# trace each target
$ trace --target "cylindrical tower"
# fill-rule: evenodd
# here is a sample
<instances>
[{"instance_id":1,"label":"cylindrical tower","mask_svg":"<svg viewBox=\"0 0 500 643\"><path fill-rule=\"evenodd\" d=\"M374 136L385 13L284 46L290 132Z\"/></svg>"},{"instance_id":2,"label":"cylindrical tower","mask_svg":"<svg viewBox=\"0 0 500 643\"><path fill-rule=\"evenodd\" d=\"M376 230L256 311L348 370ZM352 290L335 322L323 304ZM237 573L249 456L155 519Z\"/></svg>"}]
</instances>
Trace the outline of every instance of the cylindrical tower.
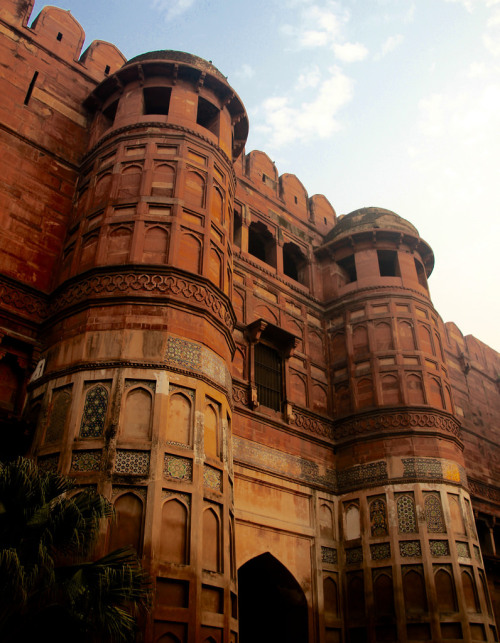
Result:
<instances>
[{"instance_id":1,"label":"cylindrical tower","mask_svg":"<svg viewBox=\"0 0 500 643\"><path fill-rule=\"evenodd\" d=\"M342 509L343 563L345 619L349 640L370 641L459 640L489 640L491 623L484 573L467 487L459 423L453 414L448 372L442 349L443 324L430 299L426 280L433 267L433 252L410 223L388 210L364 207L338 220L319 252L329 273L325 281L330 352L330 374L333 385L338 486Z\"/></svg>"},{"instance_id":2,"label":"cylindrical tower","mask_svg":"<svg viewBox=\"0 0 500 643\"><path fill-rule=\"evenodd\" d=\"M242 103L215 66L191 54L159 50L133 59L97 87L86 103L93 116L89 151L82 164L73 221L66 243L46 333L45 370L32 395L44 410L36 445L39 464L73 475L81 485L94 485L113 502L117 518L104 539L108 549L133 543L156 582L156 601L147 637L151 641L168 634L181 641L235 641L237 629L231 436L231 380L228 367L234 351L232 332L235 319L230 299L232 280L231 234L235 176L232 163L243 148L249 125Z\"/></svg>"}]
</instances>

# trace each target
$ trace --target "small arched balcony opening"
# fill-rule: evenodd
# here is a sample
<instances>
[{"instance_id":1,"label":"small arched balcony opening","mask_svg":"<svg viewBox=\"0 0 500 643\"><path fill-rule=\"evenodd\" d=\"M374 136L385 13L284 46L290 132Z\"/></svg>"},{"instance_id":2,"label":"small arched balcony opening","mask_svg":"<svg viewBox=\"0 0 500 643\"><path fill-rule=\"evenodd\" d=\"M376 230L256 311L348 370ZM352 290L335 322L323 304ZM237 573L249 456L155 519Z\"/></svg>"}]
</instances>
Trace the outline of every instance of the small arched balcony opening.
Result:
<instances>
[{"instance_id":1,"label":"small arched balcony opening","mask_svg":"<svg viewBox=\"0 0 500 643\"><path fill-rule=\"evenodd\" d=\"M283 271L285 275L305 286L309 285L308 282L308 265L307 258L296 244L290 242L283 245Z\"/></svg>"},{"instance_id":2,"label":"small arched balcony opening","mask_svg":"<svg viewBox=\"0 0 500 643\"><path fill-rule=\"evenodd\" d=\"M253 222L249 228L248 252L255 257L273 267L276 268L276 242L274 237L264 224L260 222Z\"/></svg>"}]
</instances>

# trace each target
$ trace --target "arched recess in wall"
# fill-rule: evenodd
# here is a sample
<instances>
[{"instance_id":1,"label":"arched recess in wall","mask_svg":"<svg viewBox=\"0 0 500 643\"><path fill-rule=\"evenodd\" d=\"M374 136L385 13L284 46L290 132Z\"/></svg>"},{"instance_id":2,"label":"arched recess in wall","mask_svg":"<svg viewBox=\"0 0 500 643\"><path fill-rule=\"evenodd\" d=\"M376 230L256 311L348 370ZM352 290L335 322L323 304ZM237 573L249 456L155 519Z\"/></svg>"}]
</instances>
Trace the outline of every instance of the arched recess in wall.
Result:
<instances>
[{"instance_id":1,"label":"arched recess in wall","mask_svg":"<svg viewBox=\"0 0 500 643\"><path fill-rule=\"evenodd\" d=\"M97 177L95 186L93 202L92 206L94 208L105 203L108 200L110 192L112 180L112 175L110 172L106 172Z\"/></svg>"},{"instance_id":2,"label":"arched recess in wall","mask_svg":"<svg viewBox=\"0 0 500 643\"><path fill-rule=\"evenodd\" d=\"M151 427L153 398L150 391L142 387L138 387L132 389L127 392L123 409L123 414L121 438L126 439L142 439L149 440L151 437Z\"/></svg>"},{"instance_id":3,"label":"arched recess in wall","mask_svg":"<svg viewBox=\"0 0 500 643\"><path fill-rule=\"evenodd\" d=\"M387 510L385 501L381 498L376 498L370 502L369 507L371 537L382 537L387 535L388 531Z\"/></svg>"},{"instance_id":4,"label":"arched recess in wall","mask_svg":"<svg viewBox=\"0 0 500 643\"><path fill-rule=\"evenodd\" d=\"M189 396L181 392L175 392L170 395L169 400L169 406L166 427L166 441L187 445L192 444L192 402Z\"/></svg>"},{"instance_id":5,"label":"arched recess in wall","mask_svg":"<svg viewBox=\"0 0 500 643\"><path fill-rule=\"evenodd\" d=\"M18 392L21 387L22 377L16 359L11 354L4 357L0 357L0 409L12 413L16 407L16 401L18 396ZM53 406L55 405L56 396L54 393Z\"/></svg>"},{"instance_id":6,"label":"arched recess in wall","mask_svg":"<svg viewBox=\"0 0 500 643\"><path fill-rule=\"evenodd\" d=\"M422 323L418 323L418 334L419 338L420 350L426 353L431 354L435 354L433 348L431 334L430 330Z\"/></svg>"},{"instance_id":7,"label":"arched recess in wall","mask_svg":"<svg viewBox=\"0 0 500 643\"><path fill-rule=\"evenodd\" d=\"M437 598L439 612L453 612L457 611L457 605L456 596L451 569L438 569L435 574L435 583Z\"/></svg>"},{"instance_id":8,"label":"arched recess in wall","mask_svg":"<svg viewBox=\"0 0 500 643\"><path fill-rule=\"evenodd\" d=\"M393 581L390 573L382 572L376 574L373 585L374 605L375 614L378 619L382 617L395 616L395 611L394 600Z\"/></svg>"},{"instance_id":9,"label":"arched recess in wall","mask_svg":"<svg viewBox=\"0 0 500 643\"><path fill-rule=\"evenodd\" d=\"M180 639L174 635L170 633L166 633L156 640L156 643L182 643Z\"/></svg>"},{"instance_id":10,"label":"arched recess in wall","mask_svg":"<svg viewBox=\"0 0 500 643\"><path fill-rule=\"evenodd\" d=\"M347 610L349 618L353 619L365 617L365 593L363 572L352 572L347 574Z\"/></svg>"},{"instance_id":11,"label":"arched recess in wall","mask_svg":"<svg viewBox=\"0 0 500 643\"><path fill-rule=\"evenodd\" d=\"M415 350L415 340L412 325L409 321L399 320L398 323L398 330L399 342L401 350L406 351L411 351Z\"/></svg>"},{"instance_id":12,"label":"arched recess in wall","mask_svg":"<svg viewBox=\"0 0 500 643\"><path fill-rule=\"evenodd\" d=\"M375 325L375 331L374 329L376 350L379 351L393 350L394 346L393 347L392 331L391 327L389 323L382 322Z\"/></svg>"},{"instance_id":13,"label":"arched recess in wall","mask_svg":"<svg viewBox=\"0 0 500 643\"><path fill-rule=\"evenodd\" d=\"M324 538L328 538L332 539L334 537L333 532L333 512L331 507L325 503L321 503L319 511L320 535Z\"/></svg>"},{"instance_id":14,"label":"arched recess in wall","mask_svg":"<svg viewBox=\"0 0 500 643\"><path fill-rule=\"evenodd\" d=\"M201 239L197 236L183 229L181 233L180 244L178 254L178 264L181 269L198 274L200 270L202 251L201 252L202 244Z\"/></svg>"},{"instance_id":15,"label":"arched recess in wall","mask_svg":"<svg viewBox=\"0 0 500 643\"><path fill-rule=\"evenodd\" d=\"M323 585L324 607L325 613L334 616L338 616L338 590L336 581L332 577L328 576L323 579Z\"/></svg>"},{"instance_id":16,"label":"arched recess in wall","mask_svg":"<svg viewBox=\"0 0 500 643\"><path fill-rule=\"evenodd\" d=\"M424 389L422 379L419 375L413 374L408 374L406 380L408 396L408 404L424 404L425 402Z\"/></svg>"},{"instance_id":17,"label":"arched recess in wall","mask_svg":"<svg viewBox=\"0 0 500 643\"><path fill-rule=\"evenodd\" d=\"M428 400L429 404L437 408L443 409L443 405L442 388L441 384L436 378L432 376L428 378L428 392L429 390Z\"/></svg>"},{"instance_id":18,"label":"arched recess in wall","mask_svg":"<svg viewBox=\"0 0 500 643\"><path fill-rule=\"evenodd\" d=\"M204 450L207 457L218 458L220 453L219 441L220 409L215 403L210 402L205 405L204 420Z\"/></svg>"},{"instance_id":19,"label":"arched recess in wall","mask_svg":"<svg viewBox=\"0 0 500 643\"><path fill-rule=\"evenodd\" d=\"M103 436L108 404L108 400L109 396L108 391L105 386L98 384L89 388L86 393L79 435L80 438L97 438Z\"/></svg>"},{"instance_id":20,"label":"arched recess in wall","mask_svg":"<svg viewBox=\"0 0 500 643\"><path fill-rule=\"evenodd\" d=\"M211 244L209 255L208 277L218 288L222 288L222 269L223 261L222 256L220 251Z\"/></svg>"},{"instance_id":21,"label":"arched recess in wall","mask_svg":"<svg viewBox=\"0 0 500 643\"><path fill-rule=\"evenodd\" d=\"M232 292L232 300L234 311L236 315L237 320L243 322L245 321L245 312L244 297L235 287Z\"/></svg>"},{"instance_id":22,"label":"arched recess in wall","mask_svg":"<svg viewBox=\"0 0 500 643\"><path fill-rule=\"evenodd\" d=\"M361 531L360 514L359 507L355 504L351 504L346 507L345 512L345 540L350 540L359 539L361 536Z\"/></svg>"},{"instance_id":23,"label":"arched recess in wall","mask_svg":"<svg viewBox=\"0 0 500 643\"><path fill-rule=\"evenodd\" d=\"M399 404L401 402L401 398L398 378L394 375L389 374L381 377L382 395L382 403L385 405Z\"/></svg>"},{"instance_id":24,"label":"arched recess in wall","mask_svg":"<svg viewBox=\"0 0 500 643\"><path fill-rule=\"evenodd\" d=\"M467 611L474 612L478 612L480 611L478 598L476 586L474 580L472 571L467 570L463 570L461 574L462 584L466 607Z\"/></svg>"},{"instance_id":25,"label":"arched recess in wall","mask_svg":"<svg viewBox=\"0 0 500 643\"><path fill-rule=\"evenodd\" d=\"M221 547L220 538L221 534L220 523L220 519L216 511L213 507L208 507L203 512L203 526L202 565L204 570L215 572L220 571Z\"/></svg>"},{"instance_id":26,"label":"arched recess in wall","mask_svg":"<svg viewBox=\"0 0 500 643\"><path fill-rule=\"evenodd\" d=\"M173 196L174 188L175 169L171 166L164 163L155 165L153 175L151 192L152 196L170 197Z\"/></svg>"},{"instance_id":27,"label":"arched recess in wall","mask_svg":"<svg viewBox=\"0 0 500 643\"><path fill-rule=\"evenodd\" d=\"M361 378L356 384L356 393L358 408L365 408L373 406L375 402L374 395L373 382L371 378Z\"/></svg>"},{"instance_id":28,"label":"arched recess in wall","mask_svg":"<svg viewBox=\"0 0 500 643\"><path fill-rule=\"evenodd\" d=\"M305 380L302 376L297 373L291 372L290 375L290 381L291 401L296 404L300 406L307 406L307 385Z\"/></svg>"},{"instance_id":29,"label":"arched recess in wall","mask_svg":"<svg viewBox=\"0 0 500 643\"><path fill-rule=\"evenodd\" d=\"M138 554L141 555L143 506L142 501L133 493L126 493L119 496L114 504L115 518L111 525L109 544L110 551L123 547L133 547Z\"/></svg>"},{"instance_id":30,"label":"arched recess in wall","mask_svg":"<svg viewBox=\"0 0 500 643\"><path fill-rule=\"evenodd\" d=\"M346 350L345 335L342 331L342 333L336 333L333 337L331 341L331 345L332 359L334 363L336 362L345 361L347 353Z\"/></svg>"},{"instance_id":31,"label":"arched recess in wall","mask_svg":"<svg viewBox=\"0 0 500 643\"><path fill-rule=\"evenodd\" d=\"M119 179L118 198L123 199L134 198L138 196L140 192L141 181L142 177L142 167L139 165L133 164L135 165L129 165L123 168Z\"/></svg>"},{"instance_id":32,"label":"arched recess in wall","mask_svg":"<svg viewBox=\"0 0 500 643\"><path fill-rule=\"evenodd\" d=\"M439 335L435 330L434 335L434 337L437 354L438 357L443 361L444 361L444 354L443 352L441 340Z\"/></svg>"},{"instance_id":33,"label":"arched recess in wall","mask_svg":"<svg viewBox=\"0 0 500 643\"><path fill-rule=\"evenodd\" d=\"M80 253L80 262L79 271L82 271L94 265L96 257L98 244L98 234L94 233L83 238Z\"/></svg>"},{"instance_id":34,"label":"arched recess in wall","mask_svg":"<svg viewBox=\"0 0 500 643\"><path fill-rule=\"evenodd\" d=\"M113 226L110 230L106 252L106 263L111 264L120 264L128 262L132 236L132 231L130 228L123 226Z\"/></svg>"},{"instance_id":35,"label":"arched recess in wall","mask_svg":"<svg viewBox=\"0 0 500 643\"><path fill-rule=\"evenodd\" d=\"M365 326L357 326L354 330L352 336L353 349L353 353L355 357L368 353L369 349L368 333Z\"/></svg>"},{"instance_id":36,"label":"arched recess in wall","mask_svg":"<svg viewBox=\"0 0 500 643\"><path fill-rule=\"evenodd\" d=\"M337 414L343 414L348 413L351 409L351 405L350 394L348 386L344 384L335 387L335 394L336 410Z\"/></svg>"},{"instance_id":37,"label":"arched recess in wall","mask_svg":"<svg viewBox=\"0 0 500 643\"><path fill-rule=\"evenodd\" d=\"M451 523L454 533L461 534L466 534L464 520L460 504L460 499L458 495L448 494L450 513Z\"/></svg>"},{"instance_id":38,"label":"arched recess in wall","mask_svg":"<svg viewBox=\"0 0 500 643\"><path fill-rule=\"evenodd\" d=\"M276 643L283 640L289 643L303 643L308 640L308 609L306 597L300 585L287 568L268 552L246 562L238 571L238 594L240 643Z\"/></svg>"},{"instance_id":39,"label":"arched recess in wall","mask_svg":"<svg viewBox=\"0 0 500 643\"><path fill-rule=\"evenodd\" d=\"M178 497L172 497L163 504L161 516L160 543L160 560L176 564L188 564L188 541L189 509L187 503Z\"/></svg>"},{"instance_id":40,"label":"arched recess in wall","mask_svg":"<svg viewBox=\"0 0 500 643\"><path fill-rule=\"evenodd\" d=\"M150 226L145 229L143 252L143 259L145 263L165 264L167 262L169 243L169 234L165 228L158 226Z\"/></svg>"},{"instance_id":41,"label":"arched recess in wall","mask_svg":"<svg viewBox=\"0 0 500 643\"><path fill-rule=\"evenodd\" d=\"M324 386L315 383L312 387L312 406L314 411L322 413L327 413L328 409L328 398L326 390Z\"/></svg>"},{"instance_id":42,"label":"arched recess in wall","mask_svg":"<svg viewBox=\"0 0 500 643\"><path fill-rule=\"evenodd\" d=\"M186 203L195 207L204 207L205 195L205 189L206 181L203 175L194 171L187 171L184 193Z\"/></svg>"},{"instance_id":43,"label":"arched recess in wall","mask_svg":"<svg viewBox=\"0 0 500 643\"><path fill-rule=\"evenodd\" d=\"M280 325L278 319L278 314L269 308L268 306L261 305L254 308L254 315L255 319L261 318L275 325Z\"/></svg>"},{"instance_id":44,"label":"arched recess in wall","mask_svg":"<svg viewBox=\"0 0 500 643\"><path fill-rule=\"evenodd\" d=\"M224 198L221 189L216 186L212 187L211 204L211 219L222 226L224 222Z\"/></svg>"},{"instance_id":45,"label":"arched recess in wall","mask_svg":"<svg viewBox=\"0 0 500 643\"><path fill-rule=\"evenodd\" d=\"M325 359L324 354L324 350L323 339L317 332L313 331L309 331L308 336L309 351L311 359L316 363L323 364Z\"/></svg>"},{"instance_id":46,"label":"arched recess in wall","mask_svg":"<svg viewBox=\"0 0 500 643\"><path fill-rule=\"evenodd\" d=\"M453 408L450 389L446 384L443 388L445 401L445 409L450 412L453 412Z\"/></svg>"},{"instance_id":47,"label":"arched recess in wall","mask_svg":"<svg viewBox=\"0 0 500 643\"><path fill-rule=\"evenodd\" d=\"M405 603L405 607L407 614L419 614L427 612L427 601L422 566L413 566L410 568L403 568L403 590Z\"/></svg>"}]
</instances>

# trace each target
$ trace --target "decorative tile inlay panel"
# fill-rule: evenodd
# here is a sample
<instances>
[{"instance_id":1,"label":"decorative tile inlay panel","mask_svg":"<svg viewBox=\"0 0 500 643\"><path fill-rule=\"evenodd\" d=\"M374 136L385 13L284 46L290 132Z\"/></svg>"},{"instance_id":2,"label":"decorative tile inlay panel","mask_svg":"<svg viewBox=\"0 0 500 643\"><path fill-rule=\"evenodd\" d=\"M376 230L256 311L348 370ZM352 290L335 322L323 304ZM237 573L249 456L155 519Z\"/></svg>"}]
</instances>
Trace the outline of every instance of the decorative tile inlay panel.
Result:
<instances>
[{"instance_id":1,"label":"decorative tile inlay panel","mask_svg":"<svg viewBox=\"0 0 500 643\"><path fill-rule=\"evenodd\" d=\"M390 543L382 543L378 544L371 544L370 546L371 556L372 560L382 560L387 559L391 557L391 552Z\"/></svg>"},{"instance_id":2,"label":"decorative tile inlay panel","mask_svg":"<svg viewBox=\"0 0 500 643\"><path fill-rule=\"evenodd\" d=\"M86 394L84 409L80 429L80 438L97 438L103 435L108 403L108 392L106 388L100 384L89 389Z\"/></svg>"},{"instance_id":3,"label":"decorative tile inlay panel","mask_svg":"<svg viewBox=\"0 0 500 643\"><path fill-rule=\"evenodd\" d=\"M53 442L62 439L66 422L70 408L72 398L70 389L63 390L54 391L50 407L48 425L45 438L45 442Z\"/></svg>"},{"instance_id":4,"label":"decorative tile inlay panel","mask_svg":"<svg viewBox=\"0 0 500 643\"><path fill-rule=\"evenodd\" d=\"M404 470L403 478L425 478L442 479L443 477L442 465L440 460L421 458L410 458L406 459L402 459Z\"/></svg>"},{"instance_id":5,"label":"decorative tile inlay panel","mask_svg":"<svg viewBox=\"0 0 500 643\"><path fill-rule=\"evenodd\" d=\"M323 546L321 548L322 562L325 563L334 565L337 564L337 549Z\"/></svg>"},{"instance_id":6,"label":"decorative tile inlay panel","mask_svg":"<svg viewBox=\"0 0 500 643\"><path fill-rule=\"evenodd\" d=\"M150 453L145 451L139 451L119 450L117 452L115 466L115 473L131 475L148 475L149 471Z\"/></svg>"},{"instance_id":7,"label":"decorative tile inlay panel","mask_svg":"<svg viewBox=\"0 0 500 643\"><path fill-rule=\"evenodd\" d=\"M167 363L189 371L201 374L216 382L227 390L231 391L232 385L232 379L229 371L223 359L218 356L211 350L204 346L181 338L169 336L167 340L167 349L165 357Z\"/></svg>"},{"instance_id":8,"label":"decorative tile inlay panel","mask_svg":"<svg viewBox=\"0 0 500 643\"><path fill-rule=\"evenodd\" d=\"M446 532L439 493L432 492L432 493L424 493L424 502L425 514L428 531L440 533Z\"/></svg>"},{"instance_id":9,"label":"decorative tile inlay panel","mask_svg":"<svg viewBox=\"0 0 500 643\"><path fill-rule=\"evenodd\" d=\"M37 462L38 468L44 471L48 471L57 472L58 468L59 458L59 454L52 454L54 455L43 456L38 458Z\"/></svg>"},{"instance_id":10,"label":"decorative tile inlay panel","mask_svg":"<svg viewBox=\"0 0 500 643\"><path fill-rule=\"evenodd\" d=\"M414 501L412 495L406 494L398 497L397 502L398 521L400 533L417 533L417 526Z\"/></svg>"},{"instance_id":11,"label":"decorative tile inlay panel","mask_svg":"<svg viewBox=\"0 0 500 643\"><path fill-rule=\"evenodd\" d=\"M166 454L165 454L164 458L163 475L168 478L183 481L191 481L192 477L193 465L191 459L182 458Z\"/></svg>"},{"instance_id":12,"label":"decorative tile inlay panel","mask_svg":"<svg viewBox=\"0 0 500 643\"><path fill-rule=\"evenodd\" d=\"M387 518L385 501L379 497L370 502L369 507L370 515L371 533L372 537L377 537L386 536L388 532Z\"/></svg>"},{"instance_id":13,"label":"decorative tile inlay panel","mask_svg":"<svg viewBox=\"0 0 500 643\"><path fill-rule=\"evenodd\" d=\"M339 491L343 491L361 486L368 483L385 483L388 479L387 464L384 460L363 465L358 465L354 467L337 472Z\"/></svg>"},{"instance_id":14,"label":"decorative tile inlay panel","mask_svg":"<svg viewBox=\"0 0 500 643\"><path fill-rule=\"evenodd\" d=\"M444 540L430 540L429 545L431 556L436 557L449 556L450 554L449 545L448 541Z\"/></svg>"},{"instance_id":15,"label":"decorative tile inlay panel","mask_svg":"<svg viewBox=\"0 0 500 643\"><path fill-rule=\"evenodd\" d=\"M470 558L470 552L468 543L464 542L456 542L456 544L457 554L459 558Z\"/></svg>"},{"instance_id":16,"label":"decorative tile inlay panel","mask_svg":"<svg viewBox=\"0 0 500 643\"><path fill-rule=\"evenodd\" d=\"M99 450L90 450L88 451L74 451L72 457L71 470L82 472L85 471L99 471L101 467L102 452Z\"/></svg>"},{"instance_id":17,"label":"decorative tile inlay panel","mask_svg":"<svg viewBox=\"0 0 500 643\"><path fill-rule=\"evenodd\" d=\"M215 468L205 465L203 472L204 486L217 491L222 491L222 472Z\"/></svg>"},{"instance_id":18,"label":"decorative tile inlay panel","mask_svg":"<svg viewBox=\"0 0 500 643\"><path fill-rule=\"evenodd\" d=\"M346 564L357 564L363 562L363 554L362 547L354 547L356 548L346 549L345 554L346 552Z\"/></svg>"},{"instance_id":19,"label":"decorative tile inlay panel","mask_svg":"<svg viewBox=\"0 0 500 643\"><path fill-rule=\"evenodd\" d=\"M419 539L413 541L400 541L399 545L401 557L422 557L421 546Z\"/></svg>"},{"instance_id":20,"label":"decorative tile inlay panel","mask_svg":"<svg viewBox=\"0 0 500 643\"><path fill-rule=\"evenodd\" d=\"M174 497L179 499L186 504L189 508L191 504L191 498L190 494L188 494L167 489L162 489L162 495L161 493L162 500L166 500L166 499Z\"/></svg>"}]
</instances>

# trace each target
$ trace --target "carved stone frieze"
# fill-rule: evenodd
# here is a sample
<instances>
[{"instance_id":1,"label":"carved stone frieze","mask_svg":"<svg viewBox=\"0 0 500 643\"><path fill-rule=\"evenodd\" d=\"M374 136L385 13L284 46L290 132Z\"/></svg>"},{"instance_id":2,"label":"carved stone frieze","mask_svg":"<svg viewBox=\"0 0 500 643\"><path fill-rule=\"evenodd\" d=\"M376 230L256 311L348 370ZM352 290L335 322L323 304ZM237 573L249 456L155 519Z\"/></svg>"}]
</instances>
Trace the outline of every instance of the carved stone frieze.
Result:
<instances>
[{"instance_id":1,"label":"carved stone frieze","mask_svg":"<svg viewBox=\"0 0 500 643\"><path fill-rule=\"evenodd\" d=\"M373 414L359 415L335 422L334 435L335 439L339 440L369 433L397 430L417 430L426 429L434 431L444 431L460 439L460 424L453 416L433 410L428 412L424 411L395 411L384 411Z\"/></svg>"},{"instance_id":2,"label":"carved stone frieze","mask_svg":"<svg viewBox=\"0 0 500 643\"><path fill-rule=\"evenodd\" d=\"M47 315L47 303L46 299L43 295L32 293L2 279L0 282L0 304L3 310L10 310L18 314L27 316L31 320L39 323L44 320Z\"/></svg>"},{"instance_id":3,"label":"carved stone frieze","mask_svg":"<svg viewBox=\"0 0 500 643\"><path fill-rule=\"evenodd\" d=\"M291 423L296 426L314 434L332 439L334 436L334 430L333 425L311 414L305 412L294 407Z\"/></svg>"},{"instance_id":4,"label":"carved stone frieze","mask_svg":"<svg viewBox=\"0 0 500 643\"><path fill-rule=\"evenodd\" d=\"M470 491L472 495L481 497L486 498L495 502L500 502L500 489L496 487L489 485L474 479L468 478L468 482Z\"/></svg>"}]
</instances>

